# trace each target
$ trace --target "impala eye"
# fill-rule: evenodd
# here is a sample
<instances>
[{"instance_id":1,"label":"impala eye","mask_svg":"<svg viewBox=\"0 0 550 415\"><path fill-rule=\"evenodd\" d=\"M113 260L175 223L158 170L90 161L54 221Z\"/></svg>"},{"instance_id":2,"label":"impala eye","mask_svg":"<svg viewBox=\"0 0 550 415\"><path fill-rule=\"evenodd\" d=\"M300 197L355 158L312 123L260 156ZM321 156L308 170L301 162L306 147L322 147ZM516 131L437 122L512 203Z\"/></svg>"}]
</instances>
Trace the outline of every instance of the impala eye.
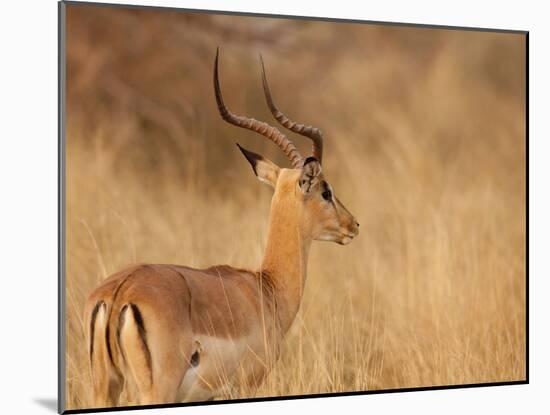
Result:
<instances>
[{"instance_id":1,"label":"impala eye","mask_svg":"<svg viewBox=\"0 0 550 415\"><path fill-rule=\"evenodd\" d=\"M325 199L327 201L331 201L332 199L332 192L329 190L325 190L322 194L323 199Z\"/></svg>"}]
</instances>

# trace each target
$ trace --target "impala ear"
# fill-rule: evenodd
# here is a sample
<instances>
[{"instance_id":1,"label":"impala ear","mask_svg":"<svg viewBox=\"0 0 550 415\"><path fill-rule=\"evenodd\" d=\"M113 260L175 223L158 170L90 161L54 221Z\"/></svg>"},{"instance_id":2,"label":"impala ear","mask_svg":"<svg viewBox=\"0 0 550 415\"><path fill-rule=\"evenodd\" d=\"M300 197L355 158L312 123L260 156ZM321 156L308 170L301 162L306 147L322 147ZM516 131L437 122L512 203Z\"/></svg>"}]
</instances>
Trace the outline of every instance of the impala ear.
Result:
<instances>
[{"instance_id":1,"label":"impala ear","mask_svg":"<svg viewBox=\"0 0 550 415\"><path fill-rule=\"evenodd\" d=\"M240 150L249 162L259 180L275 188L279 173L280 168L271 161L258 154L245 149L236 143Z\"/></svg>"},{"instance_id":2,"label":"impala ear","mask_svg":"<svg viewBox=\"0 0 550 415\"><path fill-rule=\"evenodd\" d=\"M305 161L302 170L298 183L301 189L305 194L309 193L314 186L318 183L320 174L321 174L322 170L320 162L314 157L308 157Z\"/></svg>"}]
</instances>

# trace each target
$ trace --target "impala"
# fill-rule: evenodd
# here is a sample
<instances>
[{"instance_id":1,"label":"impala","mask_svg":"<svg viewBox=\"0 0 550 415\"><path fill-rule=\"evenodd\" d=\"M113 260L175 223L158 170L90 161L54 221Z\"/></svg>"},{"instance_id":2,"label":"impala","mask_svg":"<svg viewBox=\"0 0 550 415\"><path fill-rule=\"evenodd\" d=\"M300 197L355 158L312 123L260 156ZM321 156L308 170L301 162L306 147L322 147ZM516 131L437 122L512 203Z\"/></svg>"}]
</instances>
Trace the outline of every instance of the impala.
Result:
<instances>
[{"instance_id":1,"label":"impala","mask_svg":"<svg viewBox=\"0 0 550 415\"><path fill-rule=\"evenodd\" d=\"M357 235L359 225L354 217L335 196L322 171L323 139L319 129L293 122L277 109L273 101L261 60L263 88L269 108L277 121L291 131L308 137L313 143L312 157L303 158L290 140L276 128L254 119L236 115L228 110L223 100L219 84L217 51L214 66L214 89L219 113L225 122L259 133L278 145L291 162L291 168L281 168L260 155L239 147L259 179L273 188L266 247L260 269L255 271L221 265L198 269L177 265L144 264L132 266L109 277L88 298L85 309L85 317L93 386L93 405L98 406L116 405L124 386L130 397L141 404L210 400L228 393L241 382L253 388L259 384L278 358L280 346L300 307L306 275L309 249L313 240L331 241L346 245Z\"/></svg>"}]
</instances>

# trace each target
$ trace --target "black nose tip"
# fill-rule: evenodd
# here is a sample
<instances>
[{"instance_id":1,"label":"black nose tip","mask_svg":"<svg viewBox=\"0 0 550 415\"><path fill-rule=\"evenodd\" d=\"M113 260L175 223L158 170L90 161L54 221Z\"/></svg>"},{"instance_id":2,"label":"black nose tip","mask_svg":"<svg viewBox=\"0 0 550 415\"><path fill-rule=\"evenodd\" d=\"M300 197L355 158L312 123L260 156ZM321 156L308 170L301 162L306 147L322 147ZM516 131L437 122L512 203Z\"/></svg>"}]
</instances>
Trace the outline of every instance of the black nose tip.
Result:
<instances>
[{"instance_id":1,"label":"black nose tip","mask_svg":"<svg viewBox=\"0 0 550 415\"><path fill-rule=\"evenodd\" d=\"M360 226L359 222L356 221L356 226L359 227Z\"/></svg>"}]
</instances>

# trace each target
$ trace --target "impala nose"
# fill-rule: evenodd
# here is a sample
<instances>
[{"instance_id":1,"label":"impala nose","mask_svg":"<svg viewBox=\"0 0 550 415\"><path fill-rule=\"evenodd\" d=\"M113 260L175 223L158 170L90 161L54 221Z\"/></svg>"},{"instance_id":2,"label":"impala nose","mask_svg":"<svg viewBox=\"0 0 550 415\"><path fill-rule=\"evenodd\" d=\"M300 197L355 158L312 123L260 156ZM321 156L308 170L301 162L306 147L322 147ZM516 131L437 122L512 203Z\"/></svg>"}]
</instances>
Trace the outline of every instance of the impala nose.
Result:
<instances>
[{"instance_id":1,"label":"impala nose","mask_svg":"<svg viewBox=\"0 0 550 415\"><path fill-rule=\"evenodd\" d=\"M354 236L356 236L359 232L359 227L360 225L357 220L354 219L353 221L352 230L353 234L354 232Z\"/></svg>"}]
</instances>

